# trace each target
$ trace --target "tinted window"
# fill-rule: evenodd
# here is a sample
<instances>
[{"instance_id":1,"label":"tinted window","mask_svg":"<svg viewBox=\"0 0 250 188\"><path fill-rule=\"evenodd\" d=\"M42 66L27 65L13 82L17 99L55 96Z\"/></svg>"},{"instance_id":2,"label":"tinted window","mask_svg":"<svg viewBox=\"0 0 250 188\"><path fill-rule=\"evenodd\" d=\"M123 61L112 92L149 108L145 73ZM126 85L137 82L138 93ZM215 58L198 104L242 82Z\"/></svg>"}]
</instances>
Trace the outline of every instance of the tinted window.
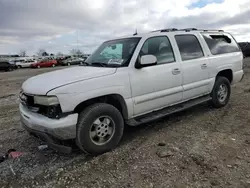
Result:
<instances>
[{"instance_id":1,"label":"tinted window","mask_svg":"<svg viewBox=\"0 0 250 188\"><path fill-rule=\"evenodd\" d=\"M200 58L204 56L201 46L196 36L192 35L176 35L175 37L181 56L181 57L183 61L188 60Z\"/></svg>"},{"instance_id":2,"label":"tinted window","mask_svg":"<svg viewBox=\"0 0 250 188\"><path fill-rule=\"evenodd\" d=\"M142 48L140 52L140 56L145 55L152 55L156 56L157 60L157 64L160 64L173 62L175 61L174 54L172 48L172 47L168 38L164 36L159 36L161 37L155 37L147 39Z\"/></svg>"},{"instance_id":3,"label":"tinted window","mask_svg":"<svg viewBox=\"0 0 250 188\"><path fill-rule=\"evenodd\" d=\"M237 52L239 51L239 48L236 42L231 36L227 35L217 35L207 34L203 34L203 36L212 54L215 55L228 53Z\"/></svg>"}]
</instances>

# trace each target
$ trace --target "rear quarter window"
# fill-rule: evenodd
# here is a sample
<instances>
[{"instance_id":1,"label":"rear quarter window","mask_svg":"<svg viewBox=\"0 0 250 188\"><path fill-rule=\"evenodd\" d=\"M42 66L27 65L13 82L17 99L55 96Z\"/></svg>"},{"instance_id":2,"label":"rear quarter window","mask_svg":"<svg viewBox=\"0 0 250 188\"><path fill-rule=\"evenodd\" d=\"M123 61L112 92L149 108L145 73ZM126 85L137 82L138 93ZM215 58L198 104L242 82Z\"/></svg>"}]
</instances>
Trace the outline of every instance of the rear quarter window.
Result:
<instances>
[{"instance_id":1,"label":"rear quarter window","mask_svg":"<svg viewBox=\"0 0 250 188\"><path fill-rule=\"evenodd\" d=\"M232 36L231 36L227 34L202 34L202 35L210 50L213 55L216 55L229 53L238 52L240 51L239 47L237 43Z\"/></svg>"}]
</instances>

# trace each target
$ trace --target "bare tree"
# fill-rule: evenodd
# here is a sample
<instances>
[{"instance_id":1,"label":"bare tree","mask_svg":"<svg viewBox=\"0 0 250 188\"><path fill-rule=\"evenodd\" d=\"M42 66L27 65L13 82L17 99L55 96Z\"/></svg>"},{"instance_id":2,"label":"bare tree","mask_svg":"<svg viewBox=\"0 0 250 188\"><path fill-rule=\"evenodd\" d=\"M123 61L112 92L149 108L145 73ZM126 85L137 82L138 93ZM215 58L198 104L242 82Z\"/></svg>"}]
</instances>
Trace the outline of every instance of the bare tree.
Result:
<instances>
[{"instance_id":1,"label":"bare tree","mask_svg":"<svg viewBox=\"0 0 250 188\"><path fill-rule=\"evenodd\" d=\"M48 56L49 54L43 49L39 49L37 53L38 56Z\"/></svg>"},{"instance_id":2,"label":"bare tree","mask_svg":"<svg viewBox=\"0 0 250 188\"><path fill-rule=\"evenodd\" d=\"M57 56L63 56L63 53L59 52L58 51Z\"/></svg>"},{"instance_id":3,"label":"bare tree","mask_svg":"<svg viewBox=\"0 0 250 188\"><path fill-rule=\"evenodd\" d=\"M26 55L26 50L22 50L24 49L20 50L19 54L21 57L25 57Z\"/></svg>"},{"instance_id":4,"label":"bare tree","mask_svg":"<svg viewBox=\"0 0 250 188\"><path fill-rule=\"evenodd\" d=\"M78 56L83 54L83 52L82 52L78 49L72 49L71 51L70 49L70 53L73 55Z\"/></svg>"}]
</instances>

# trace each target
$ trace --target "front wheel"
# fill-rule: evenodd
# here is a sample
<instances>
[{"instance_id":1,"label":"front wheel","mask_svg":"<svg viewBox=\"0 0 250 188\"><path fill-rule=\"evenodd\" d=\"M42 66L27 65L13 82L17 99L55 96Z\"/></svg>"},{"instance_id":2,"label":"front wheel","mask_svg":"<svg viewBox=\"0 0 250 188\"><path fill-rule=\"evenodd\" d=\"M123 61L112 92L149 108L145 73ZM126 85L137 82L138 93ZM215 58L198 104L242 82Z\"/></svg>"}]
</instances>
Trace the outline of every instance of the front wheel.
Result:
<instances>
[{"instance_id":1,"label":"front wheel","mask_svg":"<svg viewBox=\"0 0 250 188\"><path fill-rule=\"evenodd\" d=\"M90 106L85 109L79 116L77 127L77 132L76 143L81 150L87 153L95 155L104 153L113 149L117 146L121 139L123 134L124 127L124 123L123 118L121 114L118 109L111 105L104 103L99 103Z\"/></svg>"},{"instance_id":2,"label":"front wheel","mask_svg":"<svg viewBox=\"0 0 250 188\"><path fill-rule=\"evenodd\" d=\"M215 82L214 87L211 94L212 98L212 100L211 102L213 107L218 108L220 108L226 106L228 102L230 97L231 91L230 83L228 79L224 77L217 77L216 81Z\"/></svg>"}]
</instances>

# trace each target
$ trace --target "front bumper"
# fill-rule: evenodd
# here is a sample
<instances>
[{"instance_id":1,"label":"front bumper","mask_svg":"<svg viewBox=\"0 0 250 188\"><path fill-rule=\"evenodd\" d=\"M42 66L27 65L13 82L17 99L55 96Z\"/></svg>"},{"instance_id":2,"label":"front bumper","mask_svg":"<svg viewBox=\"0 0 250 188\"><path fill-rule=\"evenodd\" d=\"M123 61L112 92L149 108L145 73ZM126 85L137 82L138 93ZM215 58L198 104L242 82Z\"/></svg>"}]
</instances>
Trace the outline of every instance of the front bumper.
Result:
<instances>
[{"instance_id":1,"label":"front bumper","mask_svg":"<svg viewBox=\"0 0 250 188\"><path fill-rule=\"evenodd\" d=\"M78 114L71 114L65 117L58 119L51 119L42 115L29 111L27 108L20 103L19 106L20 113L21 117L21 121L24 126L24 128L30 132L34 131L37 132L46 134L55 137L56 139L63 140L75 139L76 137L76 127L78 116Z\"/></svg>"}]
</instances>

